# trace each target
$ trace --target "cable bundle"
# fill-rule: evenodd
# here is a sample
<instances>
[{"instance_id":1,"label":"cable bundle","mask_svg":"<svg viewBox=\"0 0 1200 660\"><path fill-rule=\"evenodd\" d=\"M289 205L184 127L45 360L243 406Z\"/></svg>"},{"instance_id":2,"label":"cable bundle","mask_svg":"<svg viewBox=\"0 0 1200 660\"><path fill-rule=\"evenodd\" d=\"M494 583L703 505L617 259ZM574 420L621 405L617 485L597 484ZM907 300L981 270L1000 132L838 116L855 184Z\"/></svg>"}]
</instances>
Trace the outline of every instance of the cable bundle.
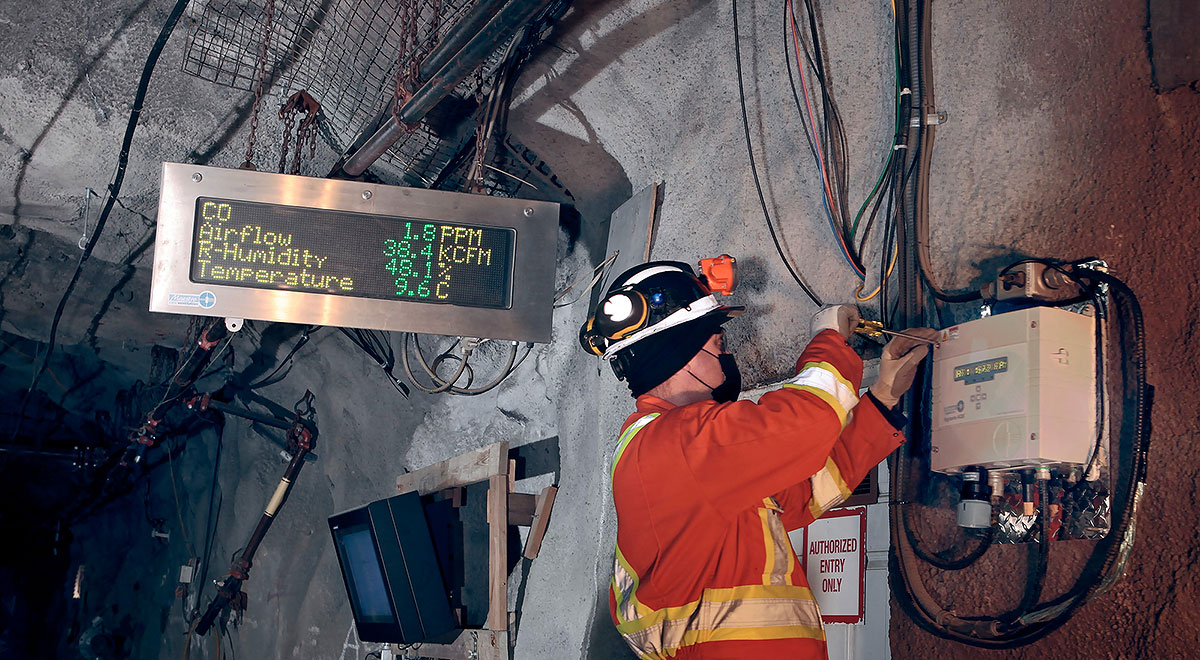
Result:
<instances>
[{"instance_id":1,"label":"cable bundle","mask_svg":"<svg viewBox=\"0 0 1200 660\"><path fill-rule=\"evenodd\" d=\"M904 158L896 155L907 147L904 130L910 110L900 102L909 92L901 84L907 67L901 49L902 38L898 22L894 21L895 91L895 128L876 181L857 211L851 217L848 188L848 160L844 127L831 88L824 49L812 0L803 0L808 34L798 21L793 0L785 0L784 25L784 51L791 91L810 151L820 173L823 207L840 254L862 282L855 296L864 303L880 294L894 269L898 255L896 225L899 213L898 194L904 187ZM864 257L870 235L882 209L883 231L878 287L864 296L868 271ZM797 76L800 82L800 91L796 85Z\"/></svg>"}]
</instances>

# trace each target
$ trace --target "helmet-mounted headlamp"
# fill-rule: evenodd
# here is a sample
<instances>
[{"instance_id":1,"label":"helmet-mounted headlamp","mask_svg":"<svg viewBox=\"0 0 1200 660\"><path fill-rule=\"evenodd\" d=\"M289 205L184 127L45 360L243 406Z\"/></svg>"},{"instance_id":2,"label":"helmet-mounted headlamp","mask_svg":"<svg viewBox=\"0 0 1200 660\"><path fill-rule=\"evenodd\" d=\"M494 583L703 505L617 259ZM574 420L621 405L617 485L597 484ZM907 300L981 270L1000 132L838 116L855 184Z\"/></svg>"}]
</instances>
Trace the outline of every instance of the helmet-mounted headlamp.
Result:
<instances>
[{"instance_id":1,"label":"helmet-mounted headlamp","mask_svg":"<svg viewBox=\"0 0 1200 660\"><path fill-rule=\"evenodd\" d=\"M589 352L610 359L619 351L641 340L664 330L716 314L732 317L742 313L744 307L723 306L716 301L714 290L725 296L730 295L736 287L736 260L728 254L700 261L702 275L698 277L689 265L682 262L667 261L651 262L630 269L615 280L599 303L594 314L580 329L580 345Z\"/></svg>"}]
</instances>

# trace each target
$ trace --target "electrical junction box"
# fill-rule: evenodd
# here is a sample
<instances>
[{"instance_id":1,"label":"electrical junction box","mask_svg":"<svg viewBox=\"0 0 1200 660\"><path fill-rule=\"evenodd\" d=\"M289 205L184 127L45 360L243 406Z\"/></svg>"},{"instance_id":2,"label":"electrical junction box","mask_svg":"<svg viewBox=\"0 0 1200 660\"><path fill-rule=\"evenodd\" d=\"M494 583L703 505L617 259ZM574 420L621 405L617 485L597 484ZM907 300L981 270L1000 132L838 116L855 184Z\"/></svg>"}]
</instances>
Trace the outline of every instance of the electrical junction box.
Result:
<instances>
[{"instance_id":1,"label":"electrical junction box","mask_svg":"<svg viewBox=\"0 0 1200 660\"><path fill-rule=\"evenodd\" d=\"M941 331L940 345L933 348L931 469L952 475L971 465L999 470L1058 464L1086 464L1095 445L1097 429L1095 318L1052 307L1033 307L978 319Z\"/></svg>"}]
</instances>

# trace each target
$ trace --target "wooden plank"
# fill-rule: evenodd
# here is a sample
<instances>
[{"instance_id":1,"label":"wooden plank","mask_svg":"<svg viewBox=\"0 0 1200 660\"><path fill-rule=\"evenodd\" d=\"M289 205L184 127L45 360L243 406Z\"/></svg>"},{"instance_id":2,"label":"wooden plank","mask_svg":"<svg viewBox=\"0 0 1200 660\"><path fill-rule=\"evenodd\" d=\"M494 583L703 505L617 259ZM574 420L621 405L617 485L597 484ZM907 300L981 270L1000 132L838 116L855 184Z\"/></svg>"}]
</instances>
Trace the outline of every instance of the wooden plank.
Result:
<instances>
[{"instance_id":1,"label":"wooden plank","mask_svg":"<svg viewBox=\"0 0 1200 660\"><path fill-rule=\"evenodd\" d=\"M538 554L547 529L552 508L558 488L554 486L546 486L537 497L537 502L529 534L523 555L530 559L535 559Z\"/></svg>"},{"instance_id":2,"label":"wooden plank","mask_svg":"<svg viewBox=\"0 0 1200 660\"><path fill-rule=\"evenodd\" d=\"M486 480L494 476L506 474L508 465L508 442L498 442L467 453L434 464L397 477L397 491L401 493L415 491L422 495L453 487L462 486Z\"/></svg>"},{"instance_id":3,"label":"wooden plank","mask_svg":"<svg viewBox=\"0 0 1200 660\"><path fill-rule=\"evenodd\" d=\"M507 630L508 623L507 606L507 519L508 479L506 474L490 476L487 513L489 532L489 607L487 628L497 632Z\"/></svg>"},{"instance_id":4,"label":"wooden plank","mask_svg":"<svg viewBox=\"0 0 1200 660\"><path fill-rule=\"evenodd\" d=\"M440 644L422 643L417 651L422 658L433 658L445 660L469 660L473 658L480 660L508 660L508 635L506 631L497 631L468 629L462 630L457 638L449 644Z\"/></svg>"},{"instance_id":5,"label":"wooden plank","mask_svg":"<svg viewBox=\"0 0 1200 660\"><path fill-rule=\"evenodd\" d=\"M507 520L509 525L527 526L531 525L535 515L538 498L533 495L518 493L509 493L507 509Z\"/></svg>"}]
</instances>

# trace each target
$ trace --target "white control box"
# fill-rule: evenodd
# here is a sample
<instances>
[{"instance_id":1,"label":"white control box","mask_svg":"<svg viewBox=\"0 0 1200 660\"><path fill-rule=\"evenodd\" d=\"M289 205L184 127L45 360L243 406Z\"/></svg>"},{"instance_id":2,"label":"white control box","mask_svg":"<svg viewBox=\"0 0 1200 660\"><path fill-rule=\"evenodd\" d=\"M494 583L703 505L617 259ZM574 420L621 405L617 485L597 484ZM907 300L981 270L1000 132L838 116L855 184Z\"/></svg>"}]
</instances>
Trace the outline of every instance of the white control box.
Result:
<instances>
[{"instance_id":1,"label":"white control box","mask_svg":"<svg viewBox=\"0 0 1200 660\"><path fill-rule=\"evenodd\" d=\"M931 469L952 475L971 465L993 469L1011 469L1041 465L1086 463L1095 444L1097 428L1095 318L1051 307L1035 307L982 318L941 331L940 346L933 349Z\"/></svg>"}]
</instances>

